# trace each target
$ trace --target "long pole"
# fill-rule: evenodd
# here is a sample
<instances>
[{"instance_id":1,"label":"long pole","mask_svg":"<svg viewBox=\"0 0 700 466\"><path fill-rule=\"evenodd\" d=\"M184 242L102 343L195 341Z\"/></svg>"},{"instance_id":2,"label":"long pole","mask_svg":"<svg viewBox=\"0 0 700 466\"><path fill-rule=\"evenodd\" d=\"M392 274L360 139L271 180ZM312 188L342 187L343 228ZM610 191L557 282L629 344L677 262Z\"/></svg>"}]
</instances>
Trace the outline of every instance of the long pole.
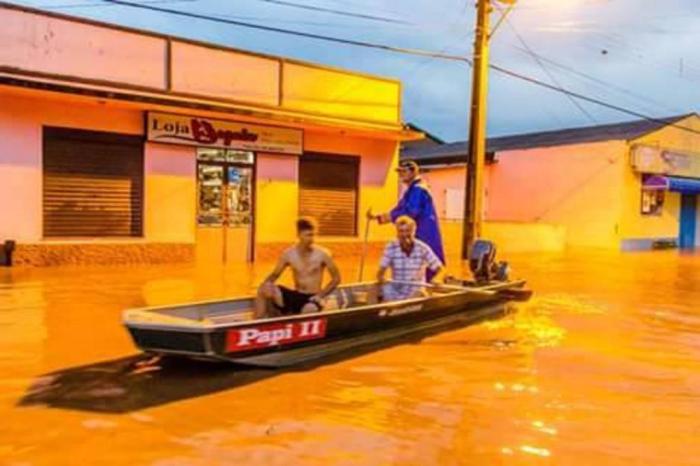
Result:
<instances>
[{"instance_id":1,"label":"long pole","mask_svg":"<svg viewBox=\"0 0 700 466\"><path fill-rule=\"evenodd\" d=\"M371 222L371 217L370 219L372 209L370 208L367 213L366 224L365 228L363 244L362 249L362 254L360 263L359 276L358 281L361 282L363 281L363 276L365 263L367 254L368 244L368 239L370 226Z\"/></svg>"},{"instance_id":2,"label":"long pole","mask_svg":"<svg viewBox=\"0 0 700 466\"><path fill-rule=\"evenodd\" d=\"M474 241L481 235L484 190L483 184L486 144L486 129L489 56L489 18L492 7L491 0L477 0L477 20L474 49L469 134L469 150L466 171L462 257L467 260Z\"/></svg>"}]
</instances>

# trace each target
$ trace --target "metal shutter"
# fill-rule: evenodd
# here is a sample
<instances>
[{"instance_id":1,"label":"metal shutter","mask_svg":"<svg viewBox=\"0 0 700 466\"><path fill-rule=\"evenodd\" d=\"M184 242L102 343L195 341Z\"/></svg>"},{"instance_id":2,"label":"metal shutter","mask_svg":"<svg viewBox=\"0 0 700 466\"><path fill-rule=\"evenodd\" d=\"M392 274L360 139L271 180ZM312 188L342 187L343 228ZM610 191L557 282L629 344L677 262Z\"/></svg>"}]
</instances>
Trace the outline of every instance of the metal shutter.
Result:
<instances>
[{"instance_id":1,"label":"metal shutter","mask_svg":"<svg viewBox=\"0 0 700 466\"><path fill-rule=\"evenodd\" d=\"M142 137L58 128L44 128L43 189L43 231L45 237L133 237L142 235L143 211L143 144Z\"/></svg>"},{"instance_id":2,"label":"metal shutter","mask_svg":"<svg viewBox=\"0 0 700 466\"><path fill-rule=\"evenodd\" d=\"M355 236L357 232L357 207L358 191L359 157L353 157L317 154L304 154L300 159L299 171L300 189L299 209L301 216L313 217L319 224L319 234L323 236Z\"/></svg>"}]
</instances>

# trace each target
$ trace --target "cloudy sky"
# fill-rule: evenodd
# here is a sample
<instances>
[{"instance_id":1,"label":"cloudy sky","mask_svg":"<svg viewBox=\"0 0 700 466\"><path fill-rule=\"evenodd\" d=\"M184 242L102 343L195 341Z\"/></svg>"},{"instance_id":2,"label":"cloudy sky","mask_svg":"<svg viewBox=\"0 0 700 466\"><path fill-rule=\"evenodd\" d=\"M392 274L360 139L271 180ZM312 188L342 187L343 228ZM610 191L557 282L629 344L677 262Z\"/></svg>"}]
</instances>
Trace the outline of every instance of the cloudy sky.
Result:
<instances>
[{"instance_id":1,"label":"cloudy sky","mask_svg":"<svg viewBox=\"0 0 700 466\"><path fill-rule=\"evenodd\" d=\"M650 116L664 116L696 111L700 103L700 4L700 0L520 0L493 37L492 62L560 87ZM122 6L108 5L99 0L24 0L17 3L180 36L399 78L404 82L404 118L448 141L465 140L471 71L466 64L375 50L249 29ZM475 11L474 0L130 0L141 3L288 29L375 43L461 55L471 54ZM634 117L593 104L573 101L565 95L492 72L489 114L490 136L628 120Z\"/></svg>"}]
</instances>

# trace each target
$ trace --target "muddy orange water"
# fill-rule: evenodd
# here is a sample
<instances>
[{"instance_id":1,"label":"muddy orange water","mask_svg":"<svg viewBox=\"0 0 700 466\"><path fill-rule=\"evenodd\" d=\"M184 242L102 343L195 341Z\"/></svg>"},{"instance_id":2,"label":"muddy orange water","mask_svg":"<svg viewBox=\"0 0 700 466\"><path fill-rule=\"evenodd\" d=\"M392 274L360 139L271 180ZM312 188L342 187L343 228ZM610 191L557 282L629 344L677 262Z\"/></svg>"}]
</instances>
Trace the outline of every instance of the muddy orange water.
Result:
<instances>
[{"instance_id":1,"label":"muddy orange water","mask_svg":"<svg viewBox=\"0 0 700 466\"><path fill-rule=\"evenodd\" d=\"M222 365L161 363L138 356L120 322L121 311L127 307L247 294L268 268L199 269L189 266L70 268L0 270L0 463L23 465L420 465L700 465L700 256L661 253L532 255L510 257L516 274L529 280L537 295L505 318L368 353L333 361L309 371L234 371ZM342 268L347 278L355 276L356 264L346 263Z\"/></svg>"}]
</instances>

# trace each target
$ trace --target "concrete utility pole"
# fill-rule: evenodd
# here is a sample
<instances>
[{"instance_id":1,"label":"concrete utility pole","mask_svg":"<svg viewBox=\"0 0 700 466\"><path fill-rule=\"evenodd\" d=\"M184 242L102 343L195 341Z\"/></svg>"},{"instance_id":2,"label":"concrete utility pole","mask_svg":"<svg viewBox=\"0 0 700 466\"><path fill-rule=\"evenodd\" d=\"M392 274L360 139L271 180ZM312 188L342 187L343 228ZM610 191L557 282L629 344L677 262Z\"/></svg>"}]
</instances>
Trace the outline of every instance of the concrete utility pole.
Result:
<instances>
[{"instance_id":1,"label":"concrete utility pole","mask_svg":"<svg viewBox=\"0 0 700 466\"><path fill-rule=\"evenodd\" d=\"M486 151L487 123L488 74L489 66L489 43L492 35L515 5L516 0L477 0L477 16L473 57L473 66L469 134L469 148L466 171L462 250L462 259L468 259L471 248L475 240L481 236L483 213L485 155ZM490 14L493 9L493 1L508 5L508 9L501 16L493 31L490 30Z\"/></svg>"}]
</instances>

